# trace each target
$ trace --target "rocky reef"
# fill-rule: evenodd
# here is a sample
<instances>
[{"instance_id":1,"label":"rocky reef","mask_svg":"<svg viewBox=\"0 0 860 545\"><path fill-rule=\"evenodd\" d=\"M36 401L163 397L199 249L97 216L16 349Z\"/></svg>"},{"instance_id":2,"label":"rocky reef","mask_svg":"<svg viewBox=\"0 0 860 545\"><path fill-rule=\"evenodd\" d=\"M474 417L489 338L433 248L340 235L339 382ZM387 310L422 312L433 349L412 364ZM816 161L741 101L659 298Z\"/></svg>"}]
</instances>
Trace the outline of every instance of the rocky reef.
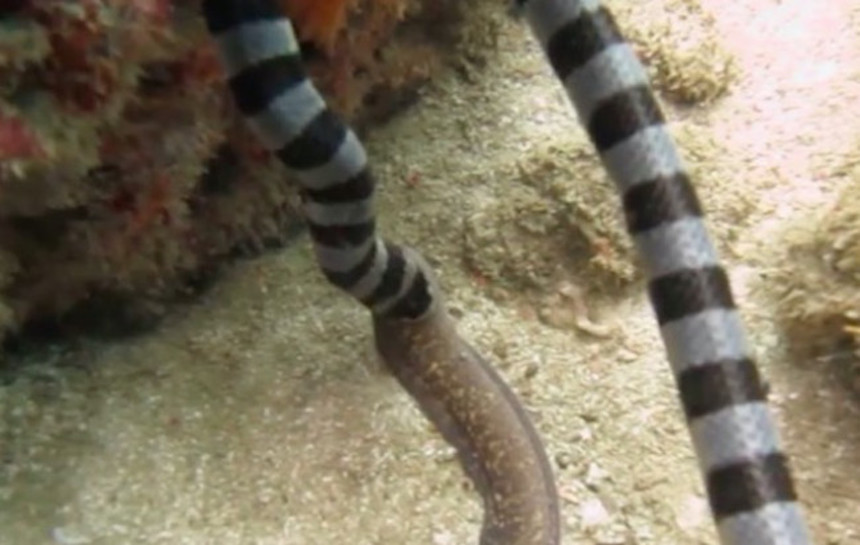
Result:
<instances>
[{"instance_id":1,"label":"rocky reef","mask_svg":"<svg viewBox=\"0 0 860 545\"><path fill-rule=\"evenodd\" d=\"M227 94L220 67L193 0L19 0L0 4L0 209L0 331L6 339L25 328L52 334L85 327L128 332L155 323L166 301L202 287L225 258L283 244L300 226L293 189L281 167L257 144L235 112ZM282 3L296 26L314 80L339 113L363 131L415 99L420 86L452 57L461 11L454 2L414 0L301 0Z\"/></svg>"}]
</instances>

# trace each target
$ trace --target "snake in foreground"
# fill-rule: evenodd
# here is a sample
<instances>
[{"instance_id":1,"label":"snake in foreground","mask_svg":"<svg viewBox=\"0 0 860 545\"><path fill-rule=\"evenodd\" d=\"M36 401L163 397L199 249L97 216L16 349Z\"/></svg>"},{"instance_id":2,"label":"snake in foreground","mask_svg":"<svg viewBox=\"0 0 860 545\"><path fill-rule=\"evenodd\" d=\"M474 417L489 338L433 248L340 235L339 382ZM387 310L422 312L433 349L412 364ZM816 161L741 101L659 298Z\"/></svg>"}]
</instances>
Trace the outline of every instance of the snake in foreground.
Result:
<instances>
[{"instance_id":1,"label":"snake in foreground","mask_svg":"<svg viewBox=\"0 0 860 545\"><path fill-rule=\"evenodd\" d=\"M298 41L290 22L272 0L203 0L207 28L216 42L235 104L264 145L279 158L300 188L304 214L319 266L327 279L370 309L377 349L384 363L454 449L482 498L485 512L480 545L559 545L560 519L555 480L543 444L519 400L494 369L457 331L432 271L416 250L383 239L375 229L374 195L375 183L364 149L354 132L328 107L305 73ZM515 0L516 12L527 21L621 196L626 225L647 272L649 295L668 355L706 487L711 509L722 545L807 545L811 543L787 462L766 401L765 389L751 354L726 273L706 230L702 209L655 98L644 69L606 8L597 0Z\"/></svg>"}]
</instances>

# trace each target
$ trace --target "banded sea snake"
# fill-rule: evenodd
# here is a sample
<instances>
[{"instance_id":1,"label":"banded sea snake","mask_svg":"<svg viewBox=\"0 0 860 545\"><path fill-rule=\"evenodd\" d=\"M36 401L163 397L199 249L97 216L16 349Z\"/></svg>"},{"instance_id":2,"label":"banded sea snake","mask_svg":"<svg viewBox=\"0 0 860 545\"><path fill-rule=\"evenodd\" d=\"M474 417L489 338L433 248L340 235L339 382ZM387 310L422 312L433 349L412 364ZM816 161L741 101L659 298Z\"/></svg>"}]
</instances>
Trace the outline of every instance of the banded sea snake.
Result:
<instances>
[{"instance_id":1,"label":"banded sea snake","mask_svg":"<svg viewBox=\"0 0 860 545\"><path fill-rule=\"evenodd\" d=\"M485 512L481 545L557 545L560 541L558 502L554 479L543 445L516 397L491 366L457 332L429 266L416 251L384 240L376 233L373 203L374 181L363 147L353 132L328 107L305 74L298 43L289 20L276 7L274 0L203 0L205 23L217 44L235 103L263 143L280 159L300 186L304 212L318 262L326 278L370 309L378 352L387 366L456 451L483 499ZM788 467L727 278L706 229L701 208L642 67L608 11L596 0L515 0L516 11L524 17L569 96L602 161L621 194L626 223L648 275L648 291L670 360L722 545L808 545L810 541Z\"/></svg>"}]
</instances>

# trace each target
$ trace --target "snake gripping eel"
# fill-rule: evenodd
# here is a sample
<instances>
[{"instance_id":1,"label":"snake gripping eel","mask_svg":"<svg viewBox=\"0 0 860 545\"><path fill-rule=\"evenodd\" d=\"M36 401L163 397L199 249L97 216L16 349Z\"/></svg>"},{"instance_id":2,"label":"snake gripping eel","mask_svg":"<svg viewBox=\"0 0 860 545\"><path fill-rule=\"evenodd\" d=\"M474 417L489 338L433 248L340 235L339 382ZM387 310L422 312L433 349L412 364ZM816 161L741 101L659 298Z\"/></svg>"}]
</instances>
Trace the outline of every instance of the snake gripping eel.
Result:
<instances>
[{"instance_id":1,"label":"snake gripping eel","mask_svg":"<svg viewBox=\"0 0 860 545\"><path fill-rule=\"evenodd\" d=\"M235 103L263 143L279 158L300 185L304 213L319 266L327 279L371 309L377 349L386 365L456 451L465 470L481 494L485 511L481 545L557 545L559 541L559 515L555 482L543 445L515 395L491 367L458 333L441 300L441 293L430 269L417 252L382 239L375 233L374 182L363 147L353 132L327 106L305 74L299 48L291 23L277 8L273 0L203 0L203 10L207 26L217 44Z\"/></svg>"},{"instance_id":2,"label":"snake gripping eel","mask_svg":"<svg viewBox=\"0 0 860 545\"><path fill-rule=\"evenodd\" d=\"M459 455L461 463L483 498L485 513L480 545L558 545L560 541L558 502L554 479L542 442L515 395L494 370L457 332L431 270L417 252L378 237L375 227L374 182L364 150L356 135L329 109L304 72L299 47L291 25L272 0L202 0L207 26L218 46L234 101L259 138L282 162L300 186L304 213L320 269L331 283L353 296L371 311L376 344L383 361ZM541 45L557 77L561 80L603 163L620 191L628 229L647 269L651 299L670 360L723 545L809 545L809 538L789 471L727 279L705 227L702 210L642 68L608 11L595 0L516 0L515 5Z\"/></svg>"}]
</instances>

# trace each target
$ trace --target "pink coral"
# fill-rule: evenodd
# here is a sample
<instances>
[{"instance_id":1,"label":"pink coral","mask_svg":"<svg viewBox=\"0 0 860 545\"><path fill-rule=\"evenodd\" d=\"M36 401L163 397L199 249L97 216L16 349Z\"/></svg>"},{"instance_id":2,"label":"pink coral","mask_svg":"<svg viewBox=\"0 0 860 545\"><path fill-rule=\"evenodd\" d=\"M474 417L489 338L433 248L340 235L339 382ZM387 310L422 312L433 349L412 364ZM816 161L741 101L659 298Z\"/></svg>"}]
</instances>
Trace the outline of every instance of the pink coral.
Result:
<instances>
[{"instance_id":1,"label":"pink coral","mask_svg":"<svg viewBox=\"0 0 860 545\"><path fill-rule=\"evenodd\" d=\"M0 160L23 159L28 159L42 157L44 156L44 150L41 144L28 126L22 120L15 118L7 117L0 114Z\"/></svg>"}]
</instances>

